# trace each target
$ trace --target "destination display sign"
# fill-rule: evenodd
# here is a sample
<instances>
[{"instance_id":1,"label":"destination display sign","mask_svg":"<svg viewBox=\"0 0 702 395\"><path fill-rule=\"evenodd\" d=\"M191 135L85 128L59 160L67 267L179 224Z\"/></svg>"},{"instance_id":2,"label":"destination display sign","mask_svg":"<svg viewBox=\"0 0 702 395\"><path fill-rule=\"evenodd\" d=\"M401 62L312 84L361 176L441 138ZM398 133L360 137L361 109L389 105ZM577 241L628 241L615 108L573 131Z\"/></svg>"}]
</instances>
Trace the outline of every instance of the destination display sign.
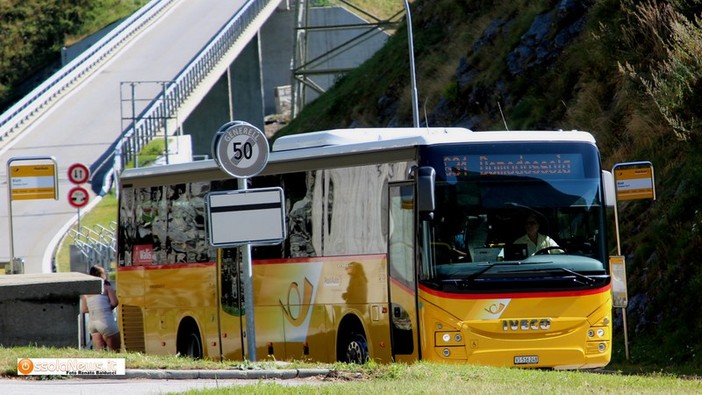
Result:
<instances>
[{"instance_id":1,"label":"destination display sign","mask_svg":"<svg viewBox=\"0 0 702 395\"><path fill-rule=\"evenodd\" d=\"M578 154L494 154L472 155L450 155L444 157L445 176L466 176L470 175L491 176L527 176L538 177L543 179L556 177L561 178L582 178L584 174L582 156Z\"/></svg>"}]
</instances>

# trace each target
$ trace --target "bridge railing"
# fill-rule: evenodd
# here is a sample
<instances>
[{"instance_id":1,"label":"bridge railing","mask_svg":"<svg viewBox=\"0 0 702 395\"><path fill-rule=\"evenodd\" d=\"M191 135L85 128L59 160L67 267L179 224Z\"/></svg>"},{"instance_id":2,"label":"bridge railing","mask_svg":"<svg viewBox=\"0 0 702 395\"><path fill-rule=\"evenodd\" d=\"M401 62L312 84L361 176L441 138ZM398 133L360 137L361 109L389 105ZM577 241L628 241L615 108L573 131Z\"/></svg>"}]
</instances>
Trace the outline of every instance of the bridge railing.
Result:
<instances>
[{"instance_id":1,"label":"bridge railing","mask_svg":"<svg viewBox=\"0 0 702 395\"><path fill-rule=\"evenodd\" d=\"M279 3L281 0L249 0L229 21L218 33L178 75L172 83L146 106L130 125L123 131L121 140L116 146L112 173L118 173L140 152L144 145L148 144L164 127L165 123L186 100L211 71L223 58L245 30L270 3ZM112 176L108 172L106 179Z\"/></svg>"},{"instance_id":2,"label":"bridge railing","mask_svg":"<svg viewBox=\"0 0 702 395\"><path fill-rule=\"evenodd\" d=\"M52 102L68 91L71 86L86 76L100 64L106 60L121 46L133 37L140 29L148 24L162 11L172 4L176 0L153 0L121 23L87 50L70 62L12 106L0 116L0 141L4 140L27 125L37 116L47 109Z\"/></svg>"},{"instance_id":3,"label":"bridge railing","mask_svg":"<svg viewBox=\"0 0 702 395\"><path fill-rule=\"evenodd\" d=\"M107 227L97 224L92 228L84 226L70 229L68 234L73 240L73 244L81 255L82 259L74 263L72 256L71 261L71 268L86 272L92 264L99 264L109 269L109 264L114 261L116 254L116 223L113 222ZM85 268L81 267L84 263Z\"/></svg>"}]
</instances>

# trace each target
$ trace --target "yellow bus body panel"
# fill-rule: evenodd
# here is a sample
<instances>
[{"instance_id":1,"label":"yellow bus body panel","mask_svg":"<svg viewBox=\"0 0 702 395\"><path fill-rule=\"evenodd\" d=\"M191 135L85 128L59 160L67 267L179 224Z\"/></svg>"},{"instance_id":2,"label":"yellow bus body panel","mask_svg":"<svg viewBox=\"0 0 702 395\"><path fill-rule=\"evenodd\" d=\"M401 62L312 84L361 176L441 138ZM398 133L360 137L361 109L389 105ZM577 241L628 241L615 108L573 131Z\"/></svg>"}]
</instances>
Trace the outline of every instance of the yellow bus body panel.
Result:
<instances>
[{"instance_id":1,"label":"yellow bus body panel","mask_svg":"<svg viewBox=\"0 0 702 395\"><path fill-rule=\"evenodd\" d=\"M569 369L602 367L609 363L611 352L611 299L609 287L595 291L576 293L485 295L457 295L445 294L420 287L418 297L418 322L412 314L406 321L420 337L413 336L412 350L419 350L421 354L392 355L386 260L384 255L371 255L254 262L253 270L257 359L335 361L339 324L344 317L352 315L360 320L368 340L369 356L379 362L426 360L499 366L546 367ZM120 315L131 314L130 327L122 327L126 350L165 355L176 355L178 326L185 317L191 317L201 331L204 357L240 360L244 357L242 331L247 316L235 317L223 311L218 304L217 270L214 263L120 268L117 289L121 300ZM409 290L392 283L394 302L411 307L414 300ZM141 315L142 327L135 323L134 315Z\"/></svg>"},{"instance_id":2,"label":"yellow bus body panel","mask_svg":"<svg viewBox=\"0 0 702 395\"><path fill-rule=\"evenodd\" d=\"M126 350L139 351L139 347L129 347L139 343L140 329L143 337L143 352L160 355L176 355L176 339L178 326L184 317L192 317L199 326L203 342L203 352L205 357L219 358L219 336L217 324L218 305L216 296L217 290L215 263L198 263L151 266L138 266L118 269L118 281L117 290L123 315L126 311L134 315L137 308L140 312L143 322L143 328L122 328Z\"/></svg>"},{"instance_id":3,"label":"yellow bus body panel","mask_svg":"<svg viewBox=\"0 0 702 395\"><path fill-rule=\"evenodd\" d=\"M382 363L391 361L387 307L387 279L386 258L382 255L308 258L289 260L257 261L253 265L257 353L262 356L272 343L277 358L279 348L285 351L279 354L286 359L307 359L325 362L336 362L336 336L339 324L346 315L353 315L359 319L367 337L370 356Z\"/></svg>"},{"instance_id":4,"label":"yellow bus body panel","mask_svg":"<svg viewBox=\"0 0 702 395\"><path fill-rule=\"evenodd\" d=\"M336 342L340 322L345 316L353 315L361 322L368 341L369 354L378 362L391 362L387 304L387 263L384 255L366 255L267 261L255 261L253 265L254 317L257 359L337 361ZM215 263L199 263L153 266L137 266L118 269L118 295L121 301L120 316L129 315L128 328L120 317L126 350L163 355L176 355L178 327L185 317L193 318L199 328L205 357L241 360L244 356L242 330L245 326L246 315L239 317L232 315L219 306L219 286Z\"/></svg>"},{"instance_id":5,"label":"yellow bus body panel","mask_svg":"<svg viewBox=\"0 0 702 395\"><path fill-rule=\"evenodd\" d=\"M611 299L609 286L598 290L578 293L572 292L554 292L546 294L508 294L499 296L475 295L464 297L457 295L447 295L425 289L420 290L420 320L425 329L422 333L422 359L499 366L546 367L569 369L602 367L609 363L611 352Z\"/></svg>"}]
</instances>

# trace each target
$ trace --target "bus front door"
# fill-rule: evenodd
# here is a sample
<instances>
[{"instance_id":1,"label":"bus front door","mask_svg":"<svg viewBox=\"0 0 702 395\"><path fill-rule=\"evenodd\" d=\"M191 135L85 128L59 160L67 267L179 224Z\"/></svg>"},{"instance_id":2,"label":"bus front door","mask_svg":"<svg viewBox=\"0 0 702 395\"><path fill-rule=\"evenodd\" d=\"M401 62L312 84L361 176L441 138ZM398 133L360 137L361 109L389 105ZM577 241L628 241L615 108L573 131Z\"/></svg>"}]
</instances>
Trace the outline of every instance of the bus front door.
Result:
<instances>
[{"instance_id":1,"label":"bus front door","mask_svg":"<svg viewBox=\"0 0 702 395\"><path fill-rule=\"evenodd\" d=\"M389 185L389 204L388 271L390 275L389 294L389 304L390 308L392 349L393 357L396 362L412 362L420 358L418 344L416 274L414 262L415 252L415 200L413 183L398 183Z\"/></svg>"}]
</instances>

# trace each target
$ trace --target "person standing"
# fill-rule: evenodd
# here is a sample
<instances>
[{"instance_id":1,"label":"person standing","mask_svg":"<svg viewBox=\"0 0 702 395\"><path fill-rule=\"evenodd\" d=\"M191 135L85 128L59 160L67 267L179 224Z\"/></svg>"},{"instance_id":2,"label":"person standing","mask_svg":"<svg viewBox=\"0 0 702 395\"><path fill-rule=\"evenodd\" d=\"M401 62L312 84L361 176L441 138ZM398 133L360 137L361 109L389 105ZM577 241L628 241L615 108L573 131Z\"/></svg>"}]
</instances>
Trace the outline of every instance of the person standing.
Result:
<instances>
[{"instance_id":1,"label":"person standing","mask_svg":"<svg viewBox=\"0 0 702 395\"><path fill-rule=\"evenodd\" d=\"M108 280L105 269L98 265L94 265L89 269L89 274L93 276L100 277L103 281L103 290L102 294L82 295L82 313L89 313L88 327L93 343L94 350L102 350L106 348L112 351L119 352L121 347L120 333L112 311L117 307L119 303L114 289Z\"/></svg>"}]
</instances>

